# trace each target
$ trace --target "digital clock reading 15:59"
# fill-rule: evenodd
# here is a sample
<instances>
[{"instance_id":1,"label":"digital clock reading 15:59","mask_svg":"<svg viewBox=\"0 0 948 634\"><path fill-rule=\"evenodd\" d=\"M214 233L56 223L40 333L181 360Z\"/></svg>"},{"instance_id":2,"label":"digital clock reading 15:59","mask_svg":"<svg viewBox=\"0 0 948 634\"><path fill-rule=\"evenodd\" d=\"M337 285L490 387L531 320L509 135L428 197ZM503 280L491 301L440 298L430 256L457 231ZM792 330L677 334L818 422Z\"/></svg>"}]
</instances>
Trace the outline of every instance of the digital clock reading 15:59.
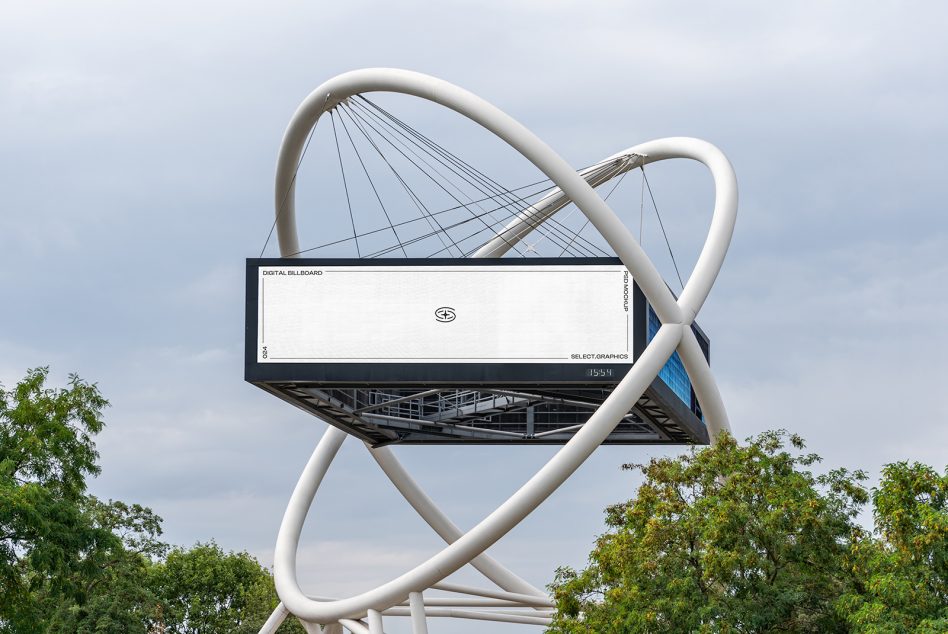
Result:
<instances>
[{"instance_id":1,"label":"digital clock reading 15:59","mask_svg":"<svg viewBox=\"0 0 948 634\"><path fill-rule=\"evenodd\" d=\"M585 372L585 376L591 378L613 378L615 375L613 369L609 368L587 368Z\"/></svg>"}]
</instances>

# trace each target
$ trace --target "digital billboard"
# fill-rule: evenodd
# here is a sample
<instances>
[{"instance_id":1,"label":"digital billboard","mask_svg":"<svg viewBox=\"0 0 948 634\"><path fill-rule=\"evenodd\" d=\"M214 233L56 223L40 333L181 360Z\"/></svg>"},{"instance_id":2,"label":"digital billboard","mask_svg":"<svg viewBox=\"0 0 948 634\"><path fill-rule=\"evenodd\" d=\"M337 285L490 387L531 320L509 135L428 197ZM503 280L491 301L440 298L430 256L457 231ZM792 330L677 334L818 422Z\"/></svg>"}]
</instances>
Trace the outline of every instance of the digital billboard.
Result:
<instances>
[{"instance_id":1,"label":"digital billboard","mask_svg":"<svg viewBox=\"0 0 948 634\"><path fill-rule=\"evenodd\" d=\"M628 372L660 324L623 264L616 258L502 258L494 259L248 259L245 376L246 380L371 443L517 442L564 443ZM707 442L699 407L680 361L674 358L626 415L606 443ZM707 355L707 338L694 328Z\"/></svg>"},{"instance_id":2,"label":"digital billboard","mask_svg":"<svg viewBox=\"0 0 948 634\"><path fill-rule=\"evenodd\" d=\"M632 277L617 258L528 259L477 260L439 259L341 260L249 259L247 274L247 379L305 380L336 384L458 384L474 382L521 383L525 382L608 383L620 380L644 343L644 314L634 308Z\"/></svg>"},{"instance_id":3,"label":"digital billboard","mask_svg":"<svg viewBox=\"0 0 948 634\"><path fill-rule=\"evenodd\" d=\"M466 266L438 264L415 265L365 264L350 266L335 264L257 266L258 303L256 361L260 363L367 363L390 362L410 364L451 363L587 363L590 359L626 363L632 358L630 276L622 264L540 265L527 261L521 264Z\"/></svg>"}]
</instances>

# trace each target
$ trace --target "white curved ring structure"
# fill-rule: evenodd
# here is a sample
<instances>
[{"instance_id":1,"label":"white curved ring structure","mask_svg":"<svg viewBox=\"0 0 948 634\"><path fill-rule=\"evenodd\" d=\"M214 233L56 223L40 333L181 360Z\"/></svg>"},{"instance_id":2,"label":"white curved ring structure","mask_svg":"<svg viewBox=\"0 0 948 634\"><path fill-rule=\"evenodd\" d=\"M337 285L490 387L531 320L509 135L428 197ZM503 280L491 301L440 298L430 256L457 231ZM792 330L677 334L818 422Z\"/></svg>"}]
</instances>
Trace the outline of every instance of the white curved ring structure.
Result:
<instances>
[{"instance_id":1,"label":"white curved ring structure","mask_svg":"<svg viewBox=\"0 0 948 634\"><path fill-rule=\"evenodd\" d=\"M533 511L585 461L631 409L677 348L700 402L711 439L730 425L713 376L690 327L707 297L724 261L737 216L737 184L729 160L714 145L692 138L665 138L637 145L614 155L609 168L580 174L523 125L484 100L450 83L419 73L393 69L367 69L342 74L324 83L306 98L295 113L285 133L276 170L276 222L281 253L288 258L299 251L294 202L295 175L307 137L321 115L353 95L378 91L408 94L440 104L462 114L504 140L552 180L557 189L527 209L474 257L498 257L533 228L554 214L567 201L573 201L609 243L646 295L663 326L605 402L544 467L499 507L465 534L441 512L407 473L389 448L368 448L377 463L419 515L449 544L445 548L403 575L359 595L342 599L308 598L299 587L296 571L297 549L302 527L319 486L347 433L330 426L310 458L291 497L279 531L274 558L275 585L282 603L261 632L273 632L288 613L300 618L313 631L338 632L342 626L351 631L381 634L382 615L411 615L415 633L426 632L425 616L453 616L542 625L549 623L550 598L483 553ZM715 199L710 230L694 270L677 301L631 232L592 188L630 169L669 158L695 159L708 167L714 179ZM444 584L443 580L469 562L501 589L486 591ZM475 599L423 599L421 592L433 588L469 594ZM464 606L534 607L536 612L474 612Z\"/></svg>"}]
</instances>

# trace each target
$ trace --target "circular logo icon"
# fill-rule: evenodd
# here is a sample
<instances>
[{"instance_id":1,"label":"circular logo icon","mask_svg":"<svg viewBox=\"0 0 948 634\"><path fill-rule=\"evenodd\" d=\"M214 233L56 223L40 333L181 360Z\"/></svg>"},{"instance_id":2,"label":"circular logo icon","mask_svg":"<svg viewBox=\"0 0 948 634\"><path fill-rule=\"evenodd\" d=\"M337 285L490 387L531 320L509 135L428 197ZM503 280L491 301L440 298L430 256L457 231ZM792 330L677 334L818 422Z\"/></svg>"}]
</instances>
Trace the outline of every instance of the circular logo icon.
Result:
<instances>
[{"instance_id":1,"label":"circular logo icon","mask_svg":"<svg viewBox=\"0 0 948 634\"><path fill-rule=\"evenodd\" d=\"M456 317L456 313L454 309L450 307L438 307L435 311L436 320L443 323L446 323L454 321Z\"/></svg>"}]
</instances>

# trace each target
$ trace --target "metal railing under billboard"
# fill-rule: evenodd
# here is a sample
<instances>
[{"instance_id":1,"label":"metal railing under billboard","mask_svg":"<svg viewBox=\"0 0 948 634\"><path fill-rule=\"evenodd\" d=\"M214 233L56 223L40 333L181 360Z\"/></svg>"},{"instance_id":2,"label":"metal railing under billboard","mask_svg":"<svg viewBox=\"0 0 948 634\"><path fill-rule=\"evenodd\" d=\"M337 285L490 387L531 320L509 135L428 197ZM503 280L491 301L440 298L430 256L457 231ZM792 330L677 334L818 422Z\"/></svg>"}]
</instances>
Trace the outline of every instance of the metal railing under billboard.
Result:
<instances>
[{"instance_id":1,"label":"metal railing under billboard","mask_svg":"<svg viewBox=\"0 0 948 634\"><path fill-rule=\"evenodd\" d=\"M737 185L730 163L716 147L694 138L660 139L629 148L578 172L518 122L475 95L430 76L395 69L370 69L342 74L321 85L300 105L285 134L277 166L274 224L283 258L247 260L246 379L330 424L296 486L281 525L274 556L274 576L281 603L260 632L272 632L292 613L311 631L381 634L384 617L410 617L414 633L427 632L427 617L450 617L539 625L550 624L552 604L549 596L483 553L522 520L572 474L600 444L706 444L730 426L709 366L709 341L694 321L721 267L736 220ZM296 553L302 527L319 485L343 441L350 435L361 439L386 476L448 546L408 572L372 590L349 598L309 597L300 589L296 572ZM692 274L676 298L625 225L594 188L641 167L651 163L673 158L695 159L708 167L716 184L711 228ZM400 465L389 444L563 444L557 454L500 507L465 534L447 518ZM430 232L406 233L412 220L393 220L367 170L365 175L389 226L358 234L336 126L336 117L351 143L350 125L383 155L371 132L383 137L417 168L419 164L392 141L399 133L487 195L466 205L439 183L460 205L433 213L396 172ZM393 92L419 97L454 110L500 138L539 169L548 182L532 201L521 188L505 189L364 97L372 92ZM358 257L302 259L294 213L297 172L319 118L330 114ZM473 566L497 587L481 588L451 583L446 578L467 564ZM520 249L533 234L563 250L554 258L524 257L535 245ZM579 211L583 227L570 233L555 216L568 205ZM436 238L435 251L422 258L410 258L407 247ZM396 244L369 247L367 236L392 235ZM440 214L459 209L471 216L453 221ZM598 231L602 244L581 235L588 225ZM484 200L503 201L502 206L482 211ZM422 155L405 145L415 158L432 168ZM473 223L477 231L460 234ZM524 258L503 258L514 251Z\"/></svg>"}]
</instances>

